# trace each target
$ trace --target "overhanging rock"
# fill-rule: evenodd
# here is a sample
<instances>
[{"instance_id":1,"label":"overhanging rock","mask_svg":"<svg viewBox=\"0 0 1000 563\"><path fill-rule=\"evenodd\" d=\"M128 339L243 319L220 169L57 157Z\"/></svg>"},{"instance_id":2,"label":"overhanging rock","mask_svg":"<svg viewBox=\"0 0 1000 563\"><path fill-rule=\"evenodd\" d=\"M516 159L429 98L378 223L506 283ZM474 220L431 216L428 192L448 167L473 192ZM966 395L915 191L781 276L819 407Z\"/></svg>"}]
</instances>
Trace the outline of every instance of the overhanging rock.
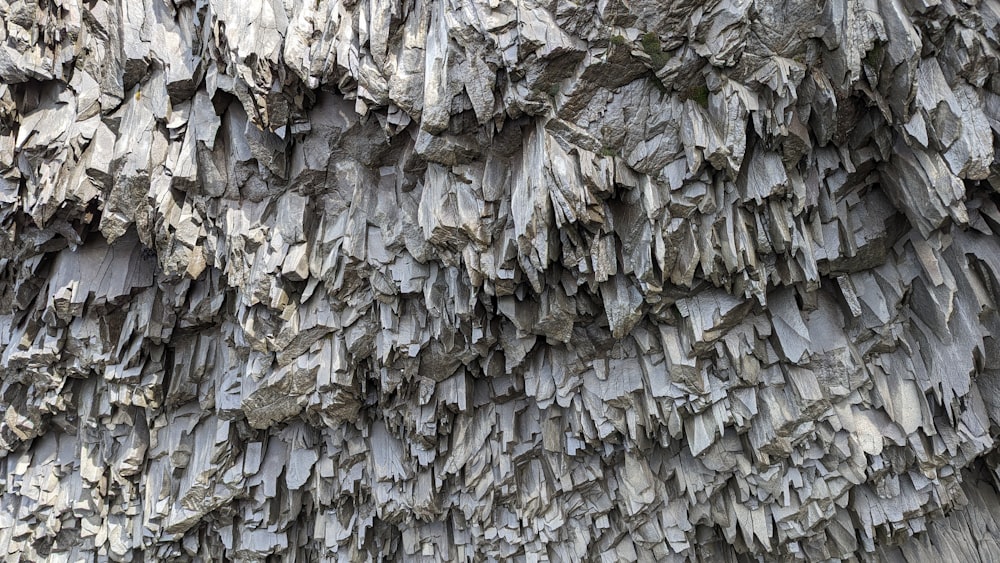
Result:
<instances>
[{"instance_id":1,"label":"overhanging rock","mask_svg":"<svg viewBox=\"0 0 1000 563\"><path fill-rule=\"evenodd\" d=\"M13 561L437 561L998 561L1000 397L1000 136L1000 3L951 0L472 1L0 0L0 558Z\"/></svg>"}]
</instances>

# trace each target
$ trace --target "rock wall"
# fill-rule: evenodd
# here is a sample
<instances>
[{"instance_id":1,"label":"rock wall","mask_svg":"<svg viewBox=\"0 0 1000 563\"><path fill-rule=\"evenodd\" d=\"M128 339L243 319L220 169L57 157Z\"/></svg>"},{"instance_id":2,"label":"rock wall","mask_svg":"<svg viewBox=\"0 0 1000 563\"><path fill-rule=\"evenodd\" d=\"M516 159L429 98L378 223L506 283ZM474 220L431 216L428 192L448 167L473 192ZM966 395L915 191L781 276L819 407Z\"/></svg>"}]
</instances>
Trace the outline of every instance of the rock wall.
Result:
<instances>
[{"instance_id":1,"label":"rock wall","mask_svg":"<svg viewBox=\"0 0 1000 563\"><path fill-rule=\"evenodd\" d=\"M1000 4L995 0L576 0L284 0L0 0L0 555L7 561L362 561L367 560L670 561L801 560L1000 561L996 439L1000 436L1000 164Z\"/></svg>"}]
</instances>

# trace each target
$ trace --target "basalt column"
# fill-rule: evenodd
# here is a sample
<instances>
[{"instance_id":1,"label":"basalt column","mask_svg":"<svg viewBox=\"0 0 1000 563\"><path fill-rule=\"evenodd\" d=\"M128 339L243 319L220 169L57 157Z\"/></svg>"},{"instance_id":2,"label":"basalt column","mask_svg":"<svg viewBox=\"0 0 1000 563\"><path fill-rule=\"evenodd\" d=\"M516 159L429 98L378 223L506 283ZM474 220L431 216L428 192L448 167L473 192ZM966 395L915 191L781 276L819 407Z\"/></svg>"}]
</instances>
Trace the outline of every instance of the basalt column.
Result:
<instances>
[{"instance_id":1,"label":"basalt column","mask_svg":"<svg viewBox=\"0 0 1000 563\"><path fill-rule=\"evenodd\" d=\"M1000 561L1000 102L1000 0L0 0L0 559L6 562L153 561L325 562L330 561L867 561L964 563Z\"/></svg>"}]
</instances>

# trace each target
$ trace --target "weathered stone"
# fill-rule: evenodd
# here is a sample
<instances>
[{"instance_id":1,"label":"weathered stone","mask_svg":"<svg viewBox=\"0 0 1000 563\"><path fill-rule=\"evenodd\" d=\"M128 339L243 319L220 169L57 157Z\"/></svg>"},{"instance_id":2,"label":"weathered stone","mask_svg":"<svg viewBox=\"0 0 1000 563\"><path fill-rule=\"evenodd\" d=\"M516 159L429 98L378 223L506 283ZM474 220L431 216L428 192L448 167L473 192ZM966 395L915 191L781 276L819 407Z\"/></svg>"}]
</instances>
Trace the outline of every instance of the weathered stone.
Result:
<instances>
[{"instance_id":1,"label":"weathered stone","mask_svg":"<svg viewBox=\"0 0 1000 563\"><path fill-rule=\"evenodd\" d=\"M214 561L516 560L537 561L1000 560L996 440L1000 435L1000 209L998 4L947 0L769 1L299 1L224 0L88 2L0 0L0 464L0 558L13 560Z\"/></svg>"}]
</instances>

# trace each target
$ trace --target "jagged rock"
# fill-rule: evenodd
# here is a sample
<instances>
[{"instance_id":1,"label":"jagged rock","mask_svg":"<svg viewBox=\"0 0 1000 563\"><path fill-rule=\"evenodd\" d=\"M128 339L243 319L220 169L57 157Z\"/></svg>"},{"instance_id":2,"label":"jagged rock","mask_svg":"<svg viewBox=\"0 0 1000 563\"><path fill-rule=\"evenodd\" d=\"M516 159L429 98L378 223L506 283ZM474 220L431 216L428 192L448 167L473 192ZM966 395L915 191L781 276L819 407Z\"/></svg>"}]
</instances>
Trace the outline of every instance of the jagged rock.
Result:
<instances>
[{"instance_id":1,"label":"jagged rock","mask_svg":"<svg viewBox=\"0 0 1000 563\"><path fill-rule=\"evenodd\" d=\"M1000 4L957 0L582 2L411 0L33 2L0 0L0 488L0 558L55 561L358 560L693 561L740 560L997 561L1000 359L1000 161Z\"/></svg>"}]
</instances>

